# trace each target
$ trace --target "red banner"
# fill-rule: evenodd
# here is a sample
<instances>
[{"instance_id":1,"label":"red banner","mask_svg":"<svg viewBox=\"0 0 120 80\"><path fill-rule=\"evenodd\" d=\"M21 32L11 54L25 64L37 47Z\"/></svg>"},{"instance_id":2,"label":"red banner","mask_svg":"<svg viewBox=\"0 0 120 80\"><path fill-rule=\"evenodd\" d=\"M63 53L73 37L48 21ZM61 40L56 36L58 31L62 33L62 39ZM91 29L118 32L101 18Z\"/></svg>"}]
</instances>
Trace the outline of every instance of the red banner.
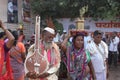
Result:
<instances>
[{"instance_id":1,"label":"red banner","mask_svg":"<svg viewBox=\"0 0 120 80\"><path fill-rule=\"evenodd\" d=\"M120 22L114 22L110 21L112 22L96 22L95 25L96 23L96 27L105 28L120 28Z\"/></svg>"}]
</instances>

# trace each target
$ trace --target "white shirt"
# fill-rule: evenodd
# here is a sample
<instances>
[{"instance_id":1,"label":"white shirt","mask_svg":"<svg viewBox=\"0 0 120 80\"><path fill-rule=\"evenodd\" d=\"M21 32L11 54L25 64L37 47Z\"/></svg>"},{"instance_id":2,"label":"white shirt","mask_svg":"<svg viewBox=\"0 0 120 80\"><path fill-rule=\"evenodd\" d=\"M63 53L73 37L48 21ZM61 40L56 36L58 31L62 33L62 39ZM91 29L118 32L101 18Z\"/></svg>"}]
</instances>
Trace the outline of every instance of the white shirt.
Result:
<instances>
[{"instance_id":1,"label":"white shirt","mask_svg":"<svg viewBox=\"0 0 120 80\"><path fill-rule=\"evenodd\" d=\"M110 42L109 51L113 51L117 52L117 48L119 43L119 38L117 36L112 40L114 41L111 40Z\"/></svg>"},{"instance_id":2,"label":"white shirt","mask_svg":"<svg viewBox=\"0 0 120 80\"><path fill-rule=\"evenodd\" d=\"M13 12L13 4L14 3L10 2L8 4L8 9L12 14Z\"/></svg>"},{"instance_id":3,"label":"white shirt","mask_svg":"<svg viewBox=\"0 0 120 80\"><path fill-rule=\"evenodd\" d=\"M84 48L86 49L87 44L92 41L92 37L90 36L84 36Z\"/></svg>"},{"instance_id":4,"label":"white shirt","mask_svg":"<svg viewBox=\"0 0 120 80\"><path fill-rule=\"evenodd\" d=\"M60 37L59 33L57 33L53 40L55 42L59 42L60 41Z\"/></svg>"},{"instance_id":5,"label":"white shirt","mask_svg":"<svg viewBox=\"0 0 120 80\"><path fill-rule=\"evenodd\" d=\"M89 42L86 48L91 54L91 59L93 66L95 70L95 72L101 72L105 70L104 61L107 57L108 59L108 48L106 44L102 41L101 42L98 46L93 42L95 41L91 41L90 44Z\"/></svg>"},{"instance_id":6,"label":"white shirt","mask_svg":"<svg viewBox=\"0 0 120 80\"><path fill-rule=\"evenodd\" d=\"M63 33L60 37L60 40L61 42L64 41L65 37L66 39L67 34Z\"/></svg>"}]
</instances>

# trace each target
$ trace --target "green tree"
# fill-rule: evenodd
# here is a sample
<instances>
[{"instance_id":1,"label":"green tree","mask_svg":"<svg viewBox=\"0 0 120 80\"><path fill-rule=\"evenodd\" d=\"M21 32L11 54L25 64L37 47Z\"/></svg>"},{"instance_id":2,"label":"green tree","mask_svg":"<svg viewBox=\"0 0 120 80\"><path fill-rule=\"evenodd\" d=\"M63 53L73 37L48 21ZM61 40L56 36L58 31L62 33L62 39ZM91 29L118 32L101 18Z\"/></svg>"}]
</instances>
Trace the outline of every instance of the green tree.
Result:
<instances>
[{"instance_id":1,"label":"green tree","mask_svg":"<svg viewBox=\"0 0 120 80\"><path fill-rule=\"evenodd\" d=\"M107 19L112 20L117 17L120 16L119 13L120 15L120 0L31 0L31 7L34 14L40 14L42 17L43 18L49 17L56 18L68 17L71 18L79 17L80 16L80 12L79 12L81 8L85 7L83 6L88 6L88 10L85 14L84 16L89 17L87 16L95 18L98 19L96 18Z\"/></svg>"},{"instance_id":2,"label":"green tree","mask_svg":"<svg viewBox=\"0 0 120 80\"><path fill-rule=\"evenodd\" d=\"M86 16L92 16L92 17L97 19L98 18L111 20L115 20L113 19L118 20L115 18L120 16L120 14L119 16L120 12L120 7L119 9L120 5L120 0L90 0L88 6L89 4L89 8L87 14L86 12Z\"/></svg>"}]
</instances>

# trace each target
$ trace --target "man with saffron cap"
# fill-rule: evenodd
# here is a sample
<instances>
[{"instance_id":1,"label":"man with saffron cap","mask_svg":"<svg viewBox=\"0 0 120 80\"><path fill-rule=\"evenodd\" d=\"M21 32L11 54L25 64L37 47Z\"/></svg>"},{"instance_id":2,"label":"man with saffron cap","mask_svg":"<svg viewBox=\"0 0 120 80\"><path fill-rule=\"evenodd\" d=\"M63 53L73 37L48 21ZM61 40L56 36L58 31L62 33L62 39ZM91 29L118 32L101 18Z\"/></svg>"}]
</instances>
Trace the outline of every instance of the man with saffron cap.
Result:
<instances>
[{"instance_id":1,"label":"man with saffron cap","mask_svg":"<svg viewBox=\"0 0 120 80\"><path fill-rule=\"evenodd\" d=\"M26 76L30 78L31 79L47 80L58 80L58 78L56 74L56 73L58 70L60 66L60 60L61 62L59 48L58 47L53 41L54 36L55 34L55 30L49 27L46 27L42 32L42 37L40 43L40 48L43 49L39 51L44 51L43 55L47 55L44 57L46 57L49 65L47 72L46 72L41 75L39 75L34 72L29 72L26 67L25 65L25 68ZM29 48L27 58L25 59L30 58L28 57L32 55L33 52L34 54L34 45L33 45ZM26 65L26 60L25 63ZM54 49L54 53L53 51ZM50 66L51 65L53 66Z\"/></svg>"}]
</instances>

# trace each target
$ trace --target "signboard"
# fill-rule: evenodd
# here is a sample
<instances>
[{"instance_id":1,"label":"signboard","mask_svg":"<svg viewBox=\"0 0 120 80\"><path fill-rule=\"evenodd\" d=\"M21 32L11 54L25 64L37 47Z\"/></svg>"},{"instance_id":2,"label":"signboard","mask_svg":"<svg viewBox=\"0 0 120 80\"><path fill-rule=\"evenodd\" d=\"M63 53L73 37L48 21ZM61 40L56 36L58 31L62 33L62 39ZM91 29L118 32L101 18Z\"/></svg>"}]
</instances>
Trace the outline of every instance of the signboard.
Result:
<instances>
[{"instance_id":1,"label":"signboard","mask_svg":"<svg viewBox=\"0 0 120 80\"><path fill-rule=\"evenodd\" d=\"M105 28L120 28L120 22L114 22L110 21L112 22L96 22L95 25L96 23L96 27Z\"/></svg>"}]
</instances>

